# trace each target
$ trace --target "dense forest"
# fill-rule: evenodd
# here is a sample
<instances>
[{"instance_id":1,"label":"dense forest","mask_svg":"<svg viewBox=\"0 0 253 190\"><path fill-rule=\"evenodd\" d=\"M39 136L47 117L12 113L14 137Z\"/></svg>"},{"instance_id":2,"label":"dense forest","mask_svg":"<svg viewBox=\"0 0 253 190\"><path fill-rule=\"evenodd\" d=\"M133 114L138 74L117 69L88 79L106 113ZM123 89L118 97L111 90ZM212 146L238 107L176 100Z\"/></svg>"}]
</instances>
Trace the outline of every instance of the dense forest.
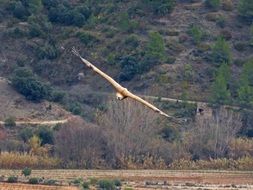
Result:
<instances>
[{"instance_id":1,"label":"dense forest","mask_svg":"<svg viewBox=\"0 0 253 190\"><path fill-rule=\"evenodd\" d=\"M227 169L239 169L244 170L253 169L253 19L253 0L96 0L0 0L0 77L7 78L14 89L28 100L37 104L47 101L60 105L77 117L63 125L33 127L28 125L18 126L15 122L15 114L5 118L5 124L0 127L0 168L118 168ZM130 100L119 102L111 97L112 88L101 78L94 75L71 53L71 47L76 47L83 56L135 93L157 97L152 103L176 118L172 120L163 118L135 102ZM205 102L213 112L207 116L196 115L197 105L187 101ZM183 102L162 102L162 97L181 99Z\"/></svg>"}]
</instances>

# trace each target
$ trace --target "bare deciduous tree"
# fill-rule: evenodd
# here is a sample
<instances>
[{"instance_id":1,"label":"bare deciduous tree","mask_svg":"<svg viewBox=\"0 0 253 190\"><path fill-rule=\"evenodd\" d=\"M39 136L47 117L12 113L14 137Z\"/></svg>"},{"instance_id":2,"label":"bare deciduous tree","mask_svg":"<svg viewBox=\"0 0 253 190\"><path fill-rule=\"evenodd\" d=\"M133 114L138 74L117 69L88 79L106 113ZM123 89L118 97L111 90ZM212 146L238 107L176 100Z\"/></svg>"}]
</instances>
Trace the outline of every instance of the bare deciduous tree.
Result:
<instances>
[{"instance_id":1,"label":"bare deciduous tree","mask_svg":"<svg viewBox=\"0 0 253 190\"><path fill-rule=\"evenodd\" d=\"M169 148L165 146L160 146L165 142L158 138L157 132L161 129L161 125L163 118L159 118L159 115L155 114L152 110L147 109L137 102L130 100L124 100L123 102L113 101L109 102L107 111L98 118L99 124L105 132L107 139L108 144L115 156L115 161L121 161L122 159L126 159L130 157L134 160L138 161L139 159L140 163L143 157L148 156L160 157L165 148ZM164 152L164 156L168 157L169 153L167 151L167 156Z\"/></svg>"},{"instance_id":2,"label":"bare deciduous tree","mask_svg":"<svg viewBox=\"0 0 253 190\"><path fill-rule=\"evenodd\" d=\"M213 116L208 118L204 118L198 117L195 122L194 127L186 136L185 141L189 143L189 151L197 158L209 158L207 157L216 158L225 156L228 150L228 146L230 141L234 138L240 129L242 125L241 118L240 114L232 110L221 108L219 109L215 110Z\"/></svg>"},{"instance_id":3,"label":"bare deciduous tree","mask_svg":"<svg viewBox=\"0 0 253 190\"><path fill-rule=\"evenodd\" d=\"M106 150L106 143L102 133L98 126L86 123L81 120L73 120L68 123L61 128L56 135L55 139L56 149L56 153L63 161L63 166L83 168L96 168L104 166L104 160L107 157L103 154Z\"/></svg>"}]
</instances>

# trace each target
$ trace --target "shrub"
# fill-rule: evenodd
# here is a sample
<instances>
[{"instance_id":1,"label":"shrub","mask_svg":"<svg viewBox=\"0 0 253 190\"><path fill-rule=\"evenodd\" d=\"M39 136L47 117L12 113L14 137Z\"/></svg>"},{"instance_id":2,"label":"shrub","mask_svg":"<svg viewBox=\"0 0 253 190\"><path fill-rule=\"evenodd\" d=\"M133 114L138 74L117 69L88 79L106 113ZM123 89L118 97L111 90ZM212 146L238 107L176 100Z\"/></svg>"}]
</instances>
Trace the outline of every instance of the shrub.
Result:
<instances>
[{"instance_id":1,"label":"shrub","mask_svg":"<svg viewBox=\"0 0 253 190\"><path fill-rule=\"evenodd\" d=\"M55 59L59 56L59 52L56 46L52 44L48 43L45 44L41 46L38 46L36 49L36 55L38 58L39 59L47 59L51 60Z\"/></svg>"},{"instance_id":2,"label":"shrub","mask_svg":"<svg viewBox=\"0 0 253 190\"><path fill-rule=\"evenodd\" d=\"M14 28L9 29L6 31L6 35L12 38L15 38L16 39L24 37L26 34L26 32L18 27L16 27Z\"/></svg>"},{"instance_id":3,"label":"shrub","mask_svg":"<svg viewBox=\"0 0 253 190\"><path fill-rule=\"evenodd\" d=\"M50 21L53 22L62 24L67 25L75 25L80 27L85 24L88 18L90 17L91 13L88 7L84 6L74 7L76 8L69 7L59 3L59 5L49 8L49 12L48 16Z\"/></svg>"},{"instance_id":4,"label":"shrub","mask_svg":"<svg viewBox=\"0 0 253 190\"><path fill-rule=\"evenodd\" d=\"M81 185L84 190L90 189L89 188L89 183L87 182L83 182L82 185Z\"/></svg>"},{"instance_id":5,"label":"shrub","mask_svg":"<svg viewBox=\"0 0 253 190\"><path fill-rule=\"evenodd\" d=\"M222 63L222 62L231 63L232 57L232 56L229 44L226 42L224 38L219 37L216 41L212 48L211 58L214 64L218 65Z\"/></svg>"},{"instance_id":6,"label":"shrub","mask_svg":"<svg viewBox=\"0 0 253 190\"><path fill-rule=\"evenodd\" d=\"M74 180L70 182L73 183L75 185L80 185L83 181L83 179L81 178L76 178L78 179L74 179Z\"/></svg>"},{"instance_id":7,"label":"shrub","mask_svg":"<svg viewBox=\"0 0 253 190\"><path fill-rule=\"evenodd\" d=\"M139 66L137 61L135 57L131 56L126 56L122 58L121 58L120 62L120 66L122 71L119 76L120 81L128 81L132 79L139 71Z\"/></svg>"},{"instance_id":8,"label":"shrub","mask_svg":"<svg viewBox=\"0 0 253 190\"><path fill-rule=\"evenodd\" d=\"M152 57L157 59L161 61L165 60L165 46L164 41L161 35L157 32L150 32L149 35L149 41L147 47L147 51L146 53L148 57Z\"/></svg>"},{"instance_id":9,"label":"shrub","mask_svg":"<svg viewBox=\"0 0 253 190\"><path fill-rule=\"evenodd\" d=\"M18 179L18 177L14 176L10 176L9 178L8 176L7 182L10 183L17 183Z\"/></svg>"},{"instance_id":10,"label":"shrub","mask_svg":"<svg viewBox=\"0 0 253 190\"><path fill-rule=\"evenodd\" d=\"M26 167L26 169L25 167L22 171L22 175L24 175L26 177L30 175L31 175L31 170L32 172L31 168Z\"/></svg>"},{"instance_id":11,"label":"shrub","mask_svg":"<svg viewBox=\"0 0 253 190\"><path fill-rule=\"evenodd\" d=\"M5 124L4 123L5 127L11 128L16 126L16 121L14 120L17 120L13 117L8 117L7 120L6 118L4 122Z\"/></svg>"},{"instance_id":12,"label":"shrub","mask_svg":"<svg viewBox=\"0 0 253 190\"><path fill-rule=\"evenodd\" d=\"M149 0L142 0L144 4L144 6L148 6L148 8L154 13L152 14L161 15L165 15L172 12L172 11L176 4L176 1L174 0L155 0L157 1Z\"/></svg>"},{"instance_id":13,"label":"shrub","mask_svg":"<svg viewBox=\"0 0 253 190\"><path fill-rule=\"evenodd\" d=\"M203 31L200 27L196 25L192 25L192 27L191 25L188 32L190 36L191 34L191 38L192 37L195 44L199 44L204 37L204 33Z\"/></svg>"},{"instance_id":14,"label":"shrub","mask_svg":"<svg viewBox=\"0 0 253 190\"><path fill-rule=\"evenodd\" d=\"M31 128L27 128L27 127L23 129L19 132L19 136L24 142L28 142L29 139L33 136L33 132Z\"/></svg>"},{"instance_id":15,"label":"shrub","mask_svg":"<svg viewBox=\"0 0 253 190\"><path fill-rule=\"evenodd\" d=\"M50 32L52 28L52 27L51 23L48 22L47 17L46 17L43 15L35 16L33 15L28 18L29 28L29 35L32 37L47 37L47 36Z\"/></svg>"},{"instance_id":16,"label":"shrub","mask_svg":"<svg viewBox=\"0 0 253 190\"><path fill-rule=\"evenodd\" d=\"M43 184L46 185L54 185L52 186L56 185L57 181L58 180L48 179L46 180L45 180Z\"/></svg>"},{"instance_id":17,"label":"shrub","mask_svg":"<svg viewBox=\"0 0 253 190\"><path fill-rule=\"evenodd\" d=\"M209 8L216 10L218 9L221 3L220 0L205 0L205 5Z\"/></svg>"},{"instance_id":18,"label":"shrub","mask_svg":"<svg viewBox=\"0 0 253 190\"><path fill-rule=\"evenodd\" d=\"M46 98L50 95L51 91L48 85L45 84L41 82L35 77L30 69L26 68L19 68L15 70L13 75L11 79L12 84L15 89L20 93L25 96L28 100L39 101Z\"/></svg>"},{"instance_id":19,"label":"shrub","mask_svg":"<svg viewBox=\"0 0 253 190\"><path fill-rule=\"evenodd\" d=\"M78 32L76 35L80 40L82 43L89 47L93 47L92 46L99 41L95 36L88 32Z\"/></svg>"},{"instance_id":20,"label":"shrub","mask_svg":"<svg viewBox=\"0 0 253 190\"><path fill-rule=\"evenodd\" d=\"M40 126L42 127L39 127L37 131L36 132L36 133L41 140L41 145L48 144L53 144L53 133L52 129L49 128L44 126Z\"/></svg>"},{"instance_id":21,"label":"shrub","mask_svg":"<svg viewBox=\"0 0 253 190\"><path fill-rule=\"evenodd\" d=\"M39 179L37 178L30 178L28 182L30 184L38 184L39 183Z\"/></svg>"},{"instance_id":22,"label":"shrub","mask_svg":"<svg viewBox=\"0 0 253 190\"><path fill-rule=\"evenodd\" d=\"M105 180L100 180L98 181L98 185L101 189L106 190L115 190L116 188L114 183L112 182L114 181L103 179Z\"/></svg>"},{"instance_id":23,"label":"shrub","mask_svg":"<svg viewBox=\"0 0 253 190\"><path fill-rule=\"evenodd\" d=\"M118 187L122 185L121 181L118 179L114 179L113 181L114 185Z\"/></svg>"},{"instance_id":24,"label":"shrub","mask_svg":"<svg viewBox=\"0 0 253 190\"><path fill-rule=\"evenodd\" d=\"M125 40L124 44L129 47L133 49L138 47L140 43L137 36L135 35L132 35L128 36Z\"/></svg>"},{"instance_id":25,"label":"shrub","mask_svg":"<svg viewBox=\"0 0 253 190\"><path fill-rule=\"evenodd\" d=\"M16 2L13 8L15 8L11 11L13 11L13 15L17 18L24 20L28 19L27 18L30 14L28 11L19 0L18 2Z\"/></svg>"},{"instance_id":26,"label":"shrub","mask_svg":"<svg viewBox=\"0 0 253 190\"><path fill-rule=\"evenodd\" d=\"M165 126L161 131L160 133L161 137L167 141L171 142L177 139L178 139L179 135L179 133L178 129L174 128L176 127L169 126Z\"/></svg>"},{"instance_id":27,"label":"shrub","mask_svg":"<svg viewBox=\"0 0 253 190\"><path fill-rule=\"evenodd\" d=\"M248 22L248 23L252 24L253 16L253 1L251 0L240 0L238 6L239 13L240 17L242 17L244 21Z\"/></svg>"},{"instance_id":28,"label":"shrub","mask_svg":"<svg viewBox=\"0 0 253 190\"><path fill-rule=\"evenodd\" d=\"M135 21L130 20L130 19L127 13L122 13L119 17L119 26L122 31L127 32L134 32L132 31L138 27L138 23Z\"/></svg>"}]
</instances>

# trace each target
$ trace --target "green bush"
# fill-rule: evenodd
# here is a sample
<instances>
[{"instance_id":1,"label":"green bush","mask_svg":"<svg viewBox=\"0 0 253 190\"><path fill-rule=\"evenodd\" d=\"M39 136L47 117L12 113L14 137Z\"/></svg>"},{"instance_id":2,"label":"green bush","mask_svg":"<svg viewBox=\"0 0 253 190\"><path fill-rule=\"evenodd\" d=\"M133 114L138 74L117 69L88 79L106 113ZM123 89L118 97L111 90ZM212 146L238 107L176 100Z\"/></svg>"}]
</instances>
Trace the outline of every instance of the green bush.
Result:
<instances>
[{"instance_id":1,"label":"green bush","mask_svg":"<svg viewBox=\"0 0 253 190\"><path fill-rule=\"evenodd\" d=\"M57 48L54 44L47 43L41 46L37 46L36 51L36 55L38 58L39 59L47 59L51 60L55 59L59 56L59 52Z\"/></svg>"},{"instance_id":2,"label":"green bush","mask_svg":"<svg viewBox=\"0 0 253 190\"><path fill-rule=\"evenodd\" d=\"M213 63L217 65L219 65L224 62L229 63L227 64L231 63L232 59L232 57L231 50L229 45L225 40L224 38L219 37L216 41L212 48L211 58Z\"/></svg>"},{"instance_id":3,"label":"green bush","mask_svg":"<svg viewBox=\"0 0 253 190\"><path fill-rule=\"evenodd\" d=\"M50 8L50 4L52 4L53 3L48 1L44 3L48 6L49 10L49 12L48 16L50 21L53 22L62 24L67 25L75 25L80 27L86 23L91 14L91 12L88 7L84 6L80 6L73 8L69 6L59 3L58 4L58 5Z\"/></svg>"},{"instance_id":4,"label":"green bush","mask_svg":"<svg viewBox=\"0 0 253 190\"><path fill-rule=\"evenodd\" d=\"M41 82L35 77L30 69L26 68L19 68L15 70L13 75L11 79L12 84L15 89L20 93L26 97L27 99L35 101L39 101L46 98L50 95L51 91L51 90L48 85L45 84Z\"/></svg>"},{"instance_id":5,"label":"green bush","mask_svg":"<svg viewBox=\"0 0 253 190\"><path fill-rule=\"evenodd\" d=\"M30 175L31 175L32 170L30 169L32 168L27 168L27 167L22 170L22 175L24 175L26 177Z\"/></svg>"},{"instance_id":6,"label":"green bush","mask_svg":"<svg viewBox=\"0 0 253 190\"><path fill-rule=\"evenodd\" d=\"M76 35L80 40L82 43L89 47L93 47L92 46L99 41L95 36L88 32L78 32Z\"/></svg>"},{"instance_id":7,"label":"green bush","mask_svg":"<svg viewBox=\"0 0 253 190\"><path fill-rule=\"evenodd\" d=\"M114 179L113 182L116 187L118 187L122 186L122 184L120 180L118 179Z\"/></svg>"},{"instance_id":8,"label":"green bush","mask_svg":"<svg viewBox=\"0 0 253 190\"><path fill-rule=\"evenodd\" d=\"M244 20L245 21L251 24L252 24L253 20L253 1L251 0L240 0L238 6L239 14Z\"/></svg>"},{"instance_id":9,"label":"green bush","mask_svg":"<svg viewBox=\"0 0 253 190\"><path fill-rule=\"evenodd\" d=\"M42 126L38 128L36 132L35 132L40 139L41 139L41 143L42 145L47 144L53 144L53 133L52 129L44 126Z\"/></svg>"},{"instance_id":10,"label":"green bush","mask_svg":"<svg viewBox=\"0 0 253 190\"><path fill-rule=\"evenodd\" d=\"M17 18L24 20L28 19L27 18L30 14L29 12L23 4L19 1L17 2L16 2L14 6L12 12L13 10L13 15Z\"/></svg>"},{"instance_id":11,"label":"green bush","mask_svg":"<svg viewBox=\"0 0 253 190\"><path fill-rule=\"evenodd\" d=\"M27 128L27 127L23 129L19 132L19 136L24 142L28 142L29 139L33 136L33 132L31 128Z\"/></svg>"},{"instance_id":12,"label":"green bush","mask_svg":"<svg viewBox=\"0 0 253 190\"><path fill-rule=\"evenodd\" d=\"M114 183L112 182L114 181L108 180L104 180L106 179L102 180L99 180L98 183L99 188L105 190L115 190L116 188Z\"/></svg>"},{"instance_id":13,"label":"green bush","mask_svg":"<svg viewBox=\"0 0 253 190\"><path fill-rule=\"evenodd\" d=\"M209 8L217 10L220 6L221 2L220 0L205 0L205 5Z\"/></svg>"},{"instance_id":14,"label":"green bush","mask_svg":"<svg viewBox=\"0 0 253 190\"><path fill-rule=\"evenodd\" d=\"M33 15L28 18L29 28L29 35L32 37L48 37L48 34L51 32L52 26L50 22L48 22L47 17L46 17L43 15Z\"/></svg>"},{"instance_id":15,"label":"green bush","mask_svg":"<svg viewBox=\"0 0 253 190\"><path fill-rule=\"evenodd\" d=\"M139 73L139 66L137 60L134 56L125 56L121 58L120 63L121 71L119 77L120 81L128 81L132 79L135 75Z\"/></svg>"},{"instance_id":16,"label":"green bush","mask_svg":"<svg viewBox=\"0 0 253 190\"><path fill-rule=\"evenodd\" d=\"M154 0L156 1L152 0L142 0L142 3L149 8L149 10L153 12L153 14L158 15L165 15L171 13L176 4L176 1L174 0Z\"/></svg>"},{"instance_id":17,"label":"green bush","mask_svg":"<svg viewBox=\"0 0 253 190\"><path fill-rule=\"evenodd\" d=\"M18 177L14 176L10 176L9 178L8 176L7 182L10 183L17 183L18 179Z\"/></svg>"},{"instance_id":18,"label":"green bush","mask_svg":"<svg viewBox=\"0 0 253 190\"><path fill-rule=\"evenodd\" d=\"M43 184L46 185L54 185L52 186L56 185L57 181L58 180L48 179L46 180L45 180Z\"/></svg>"},{"instance_id":19,"label":"green bush","mask_svg":"<svg viewBox=\"0 0 253 190\"><path fill-rule=\"evenodd\" d=\"M118 23L119 21L119 24L118 25L122 31L126 32L130 32L129 33L134 31L138 26L138 22L134 21L135 20L130 20L130 19L127 13L123 13L121 14L120 14Z\"/></svg>"},{"instance_id":20,"label":"green bush","mask_svg":"<svg viewBox=\"0 0 253 190\"><path fill-rule=\"evenodd\" d=\"M39 183L39 179L37 178L30 178L28 182L30 184L38 184Z\"/></svg>"},{"instance_id":21,"label":"green bush","mask_svg":"<svg viewBox=\"0 0 253 190\"><path fill-rule=\"evenodd\" d=\"M188 33L190 34L193 39L193 40L195 44L199 44L203 39L204 37L204 33L202 29L198 26L197 25L194 25L190 26Z\"/></svg>"},{"instance_id":22,"label":"green bush","mask_svg":"<svg viewBox=\"0 0 253 190\"><path fill-rule=\"evenodd\" d=\"M4 122L5 124L4 123L5 127L11 128L16 126L16 121L14 120L17 120L13 117L8 117L7 120L6 118Z\"/></svg>"},{"instance_id":23,"label":"green bush","mask_svg":"<svg viewBox=\"0 0 253 190\"><path fill-rule=\"evenodd\" d=\"M89 183L87 182L83 182L81 186L82 186L83 190L85 190L89 189Z\"/></svg>"},{"instance_id":24,"label":"green bush","mask_svg":"<svg viewBox=\"0 0 253 190\"><path fill-rule=\"evenodd\" d=\"M140 42L138 39L139 38L135 35L131 35L129 36L125 39L125 40L124 44L128 47L130 47L132 49L137 48L139 46Z\"/></svg>"},{"instance_id":25,"label":"green bush","mask_svg":"<svg viewBox=\"0 0 253 190\"><path fill-rule=\"evenodd\" d=\"M161 35L157 32L150 32L149 35L149 41L147 45L147 50L146 54L148 57L152 57L158 59L160 61L164 61L166 56L165 55L165 46L164 41Z\"/></svg>"},{"instance_id":26,"label":"green bush","mask_svg":"<svg viewBox=\"0 0 253 190\"><path fill-rule=\"evenodd\" d=\"M160 132L161 137L167 141L171 142L177 139L178 139L179 135L179 132L177 128L170 126L165 126Z\"/></svg>"}]
</instances>

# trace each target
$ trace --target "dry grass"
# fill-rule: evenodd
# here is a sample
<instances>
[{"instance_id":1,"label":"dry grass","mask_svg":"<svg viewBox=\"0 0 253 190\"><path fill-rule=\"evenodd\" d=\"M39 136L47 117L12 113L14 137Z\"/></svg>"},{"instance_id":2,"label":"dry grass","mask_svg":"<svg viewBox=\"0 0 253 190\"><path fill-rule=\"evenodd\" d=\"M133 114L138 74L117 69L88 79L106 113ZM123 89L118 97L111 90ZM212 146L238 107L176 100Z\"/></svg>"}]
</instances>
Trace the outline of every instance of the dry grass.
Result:
<instances>
[{"instance_id":1,"label":"dry grass","mask_svg":"<svg viewBox=\"0 0 253 190\"><path fill-rule=\"evenodd\" d=\"M238 159L237 160L224 158L218 159L202 160L194 161L185 159L181 159L173 162L170 166L169 168L172 169L178 169L197 170L205 170L209 169L220 170L239 170L252 171L253 169L253 157L246 156Z\"/></svg>"},{"instance_id":2,"label":"dry grass","mask_svg":"<svg viewBox=\"0 0 253 190\"><path fill-rule=\"evenodd\" d=\"M0 155L0 168L2 169L6 168L11 169L18 169L26 167L35 168L48 168L48 169L52 168L56 168L59 164L59 160L54 158L46 157L40 157L35 155L27 154L29 153L6 152L2 152Z\"/></svg>"}]
</instances>

